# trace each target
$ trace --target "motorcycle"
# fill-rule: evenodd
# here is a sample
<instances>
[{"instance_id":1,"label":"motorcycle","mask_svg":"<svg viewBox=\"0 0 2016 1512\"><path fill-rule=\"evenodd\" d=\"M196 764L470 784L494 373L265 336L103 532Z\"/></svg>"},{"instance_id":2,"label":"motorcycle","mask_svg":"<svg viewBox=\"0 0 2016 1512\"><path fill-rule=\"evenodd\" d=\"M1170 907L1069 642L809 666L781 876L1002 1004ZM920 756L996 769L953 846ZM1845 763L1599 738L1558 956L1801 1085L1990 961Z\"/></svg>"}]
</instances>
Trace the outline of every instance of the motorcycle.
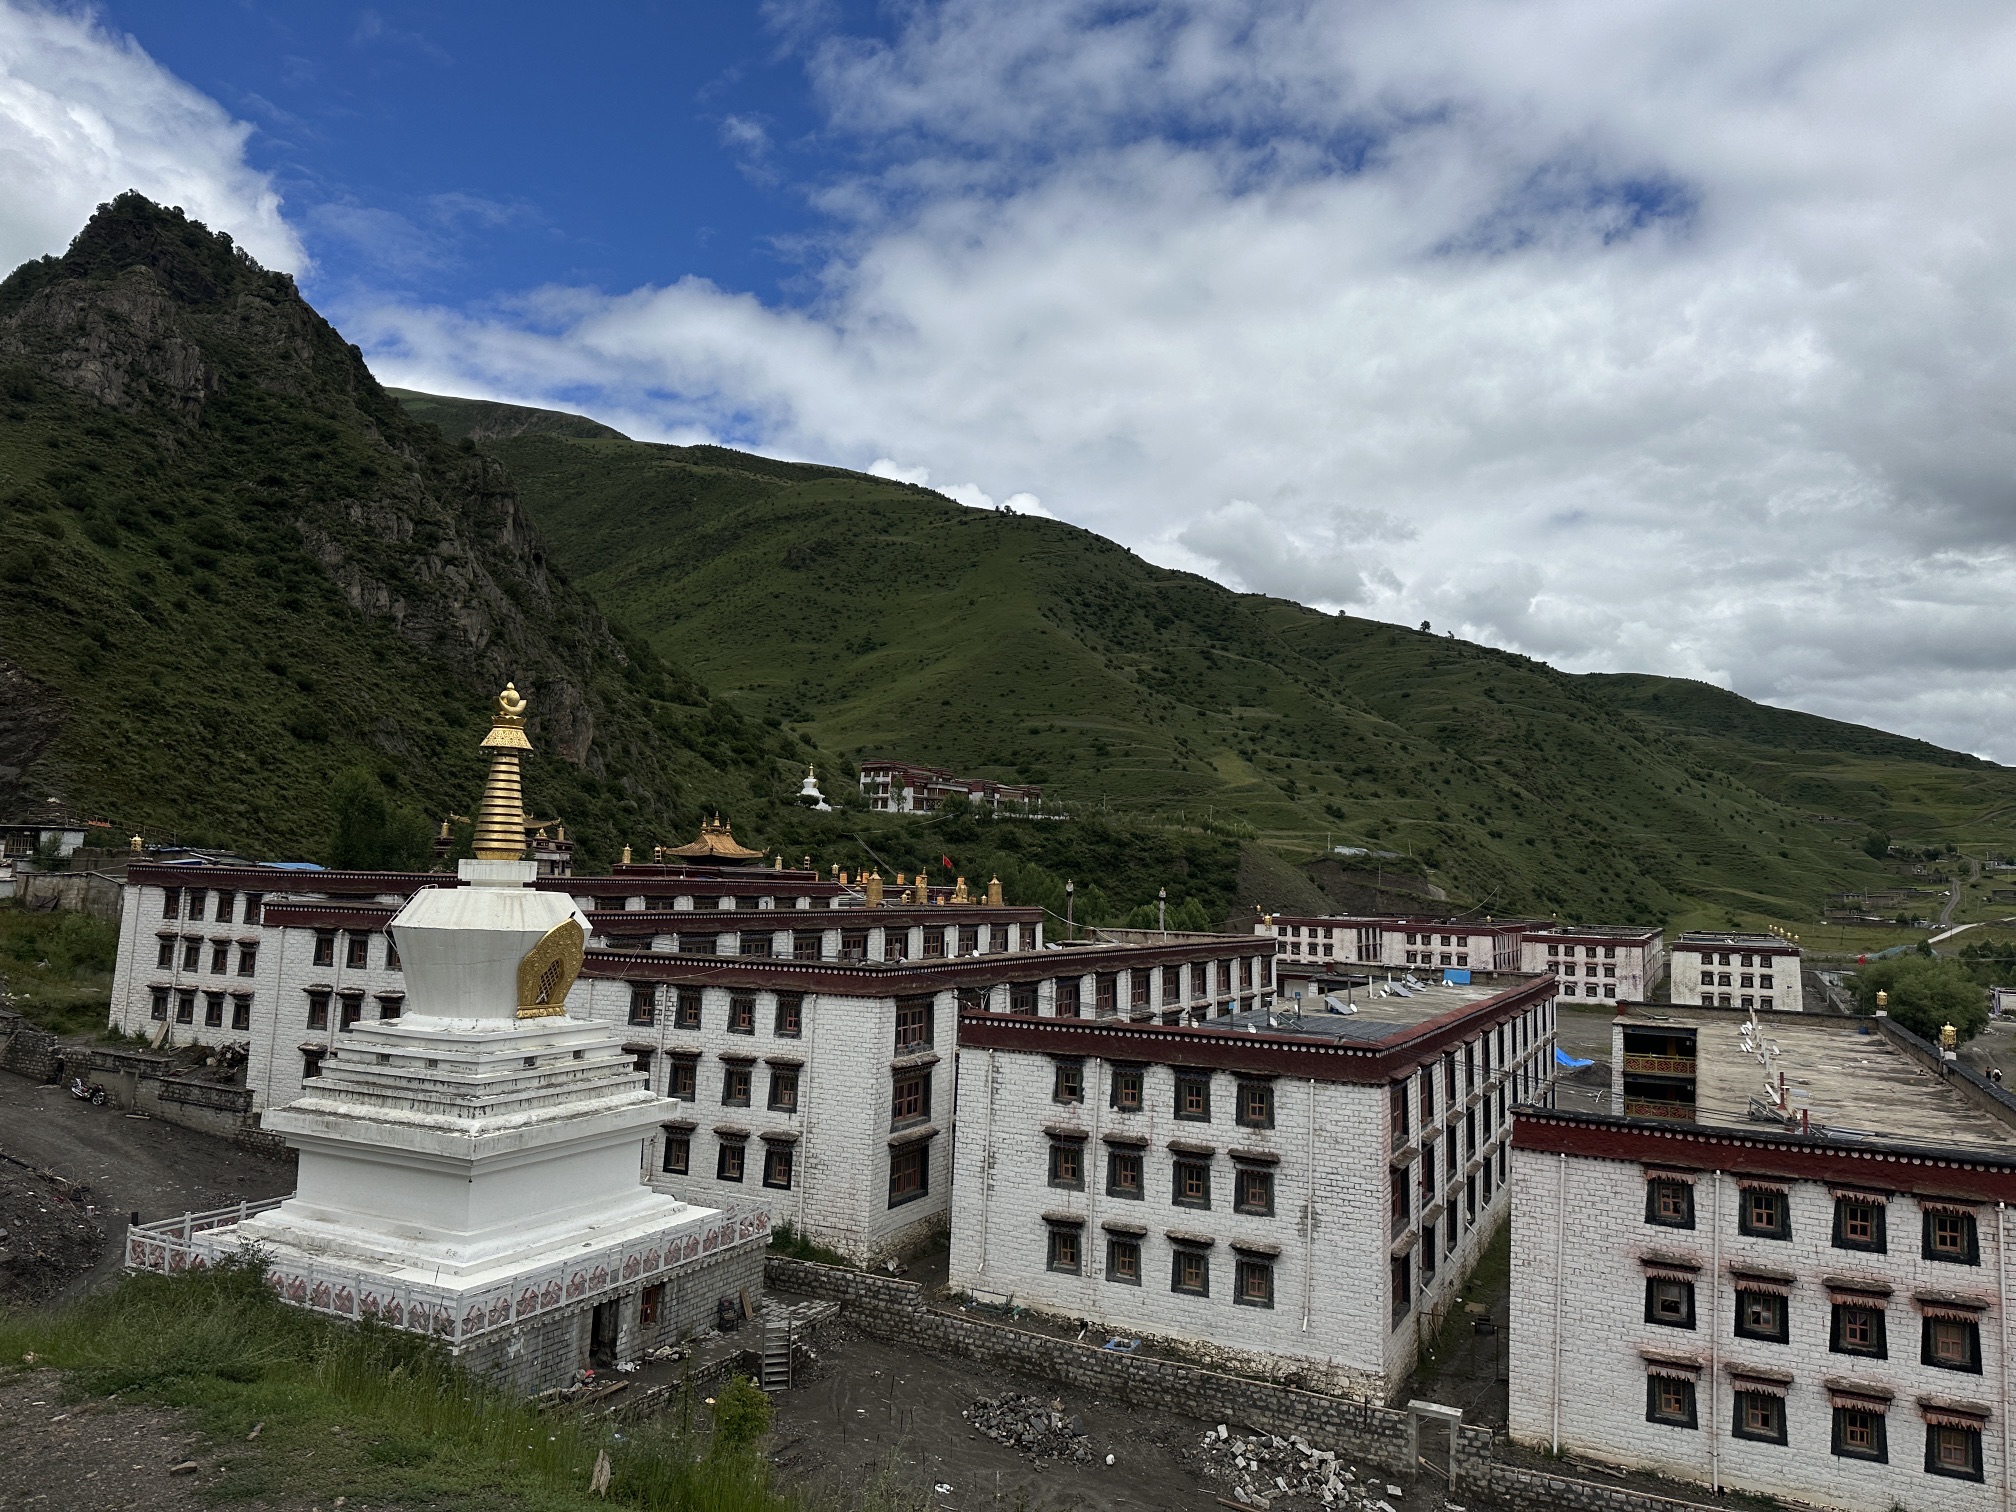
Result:
<instances>
[{"instance_id":1,"label":"motorcycle","mask_svg":"<svg viewBox=\"0 0 2016 1512\"><path fill-rule=\"evenodd\" d=\"M68 1089L71 1096L96 1106L105 1106L109 1101L109 1094L104 1086L93 1082L88 1083L80 1076L73 1080Z\"/></svg>"}]
</instances>

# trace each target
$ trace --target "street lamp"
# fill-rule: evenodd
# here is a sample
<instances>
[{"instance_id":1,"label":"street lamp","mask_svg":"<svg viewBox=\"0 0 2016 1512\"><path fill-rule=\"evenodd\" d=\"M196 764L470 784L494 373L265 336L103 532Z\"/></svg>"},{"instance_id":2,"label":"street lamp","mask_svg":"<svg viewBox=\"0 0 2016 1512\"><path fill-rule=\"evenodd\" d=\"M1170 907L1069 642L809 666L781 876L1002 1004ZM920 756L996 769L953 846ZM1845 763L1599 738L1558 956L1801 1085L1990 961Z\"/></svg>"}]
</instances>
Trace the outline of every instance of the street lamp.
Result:
<instances>
[{"instance_id":1,"label":"street lamp","mask_svg":"<svg viewBox=\"0 0 2016 1512\"><path fill-rule=\"evenodd\" d=\"M1158 931L1166 934L1166 886L1158 888Z\"/></svg>"},{"instance_id":2,"label":"street lamp","mask_svg":"<svg viewBox=\"0 0 2016 1512\"><path fill-rule=\"evenodd\" d=\"M1075 927L1073 920L1075 881L1067 880L1065 887L1067 906L1067 940L1075 939Z\"/></svg>"}]
</instances>

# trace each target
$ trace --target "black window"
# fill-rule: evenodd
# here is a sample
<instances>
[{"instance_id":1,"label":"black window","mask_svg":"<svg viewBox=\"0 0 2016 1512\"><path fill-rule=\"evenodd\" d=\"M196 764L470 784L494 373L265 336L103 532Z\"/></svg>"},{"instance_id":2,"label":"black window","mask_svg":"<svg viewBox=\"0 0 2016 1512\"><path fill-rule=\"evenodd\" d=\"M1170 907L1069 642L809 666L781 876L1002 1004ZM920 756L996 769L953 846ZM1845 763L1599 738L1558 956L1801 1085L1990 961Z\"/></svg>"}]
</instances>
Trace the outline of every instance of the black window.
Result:
<instances>
[{"instance_id":1,"label":"black window","mask_svg":"<svg viewBox=\"0 0 2016 1512\"><path fill-rule=\"evenodd\" d=\"M823 936L817 931L801 931L793 933L793 958L800 961L820 959L822 954Z\"/></svg>"},{"instance_id":2,"label":"black window","mask_svg":"<svg viewBox=\"0 0 2016 1512\"><path fill-rule=\"evenodd\" d=\"M1107 1195L1130 1200L1140 1200L1143 1195L1143 1166L1141 1153L1136 1149L1109 1149Z\"/></svg>"},{"instance_id":3,"label":"black window","mask_svg":"<svg viewBox=\"0 0 2016 1512\"><path fill-rule=\"evenodd\" d=\"M744 992L731 993L727 1029L729 1033L750 1035L754 1034L755 1007L756 1001L754 993Z\"/></svg>"},{"instance_id":4,"label":"black window","mask_svg":"<svg viewBox=\"0 0 2016 1512\"><path fill-rule=\"evenodd\" d=\"M1926 1316L1922 1323L1922 1363L1938 1368L1977 1374L1982 1370L1978 1323L1972 1319Z\"/></svg>"},{"instance_id":5,"label":"black window","mask_svg":"<svg viewBox=\"0 0 2016 1512\"><path fill-rule=\"evenodd\" d=\"M181 888L166 888L163 892L163 901L162 918L172 918L179 917L182 894Z\"/></svg>"},{"instance_id":6,"label":"black window","mask_svg":"<svg viewBox=\"0 0 2016 1512\"><path fill-rule=\"evenodd\" d=\"M631 1025L649 1027L655 1023L655 1009L656 989L651 983L632 983L630 990L630 999L628 1021Z\"/></svg>"},{"instance_id":7,"label":"black window","mask_svg":"<svg viewBox=\"0 0 2016 1512\"><path fill-rule=\"evenodd\" d=\"M385 955L384 965L387 970L402 970L402 963L398 951L396 939L388 930L384 935Z\"/></svg>"},{"instance_id":8,"label":"black window","mask_svg":"<svg viewBox=\"0 0 2016 1512\"><path fill-rule=\"evenodd\" d=\"M1953 1211L1927 1210L1922 1214L1924 1258L1949 1263L1975 1265L1979 1263L1978 1237L1975 1216L1971 1213Z\"/></svg>"},{"instance_id":9,"label":"black window","mask_svg":"<svg viewBox=\"0 0 2016 1512\"><path fill-rule=\"evenodd\" d=\"M721 1101L724 1106L749 1107L751 1102L752 1068L746 1065L731 1065L724 1066Z\"/></svg>"},{"instance_id":10,"label":"black window","mask_svg":"<svg viewBox=\"0 0 2016 1512\"><path fill-rule=\"evenodd\" d=\"M1739 1287L1736 1292L1734 1331L1737 1337L1780 1343L1789 1342L1787 1298L1774 1292L1746 1290Z\"/></svg>"},{"instance_id":11,"label":"black window","mask_svg":"<svg viewBox=\"0 0 2016 1512\"><path fill-rule=\"evenodd\" d=\"M1048 1232L1047 1268L1052 1271L1069 1274L1079 1274L1081 1270L1081 1232L1074 1227L1052 1226Z\"/></svg>"},{"instance_id":12,"label":"black window","mask_svg":"<svg viewBox=\"0 0 2016 1512\"><path fill-rule=\"evenodd\" d=\"M1038 1013L1037 988L1035 982L1016 982L1009 985L1009 1010L1012 1016L1034 1016Z\"/></svg>"},{"instance_id":13,"label":"black window","mask_svg":"<svg viewBox=\"0 0 2016 1512\"><path fill-rule=\"evenodd\" d=\"M1832 1452L1839 1457L1886 1463L1888 1458L1885 1414L1872 1408L1837 1406L1833 1411Z\"/></svg>"},{"instance_id":14,"label":"black window","mask_svg":"<svg viewBox=\"0 0 2016 1512\"><path fill-rule=\"evenodd\" d=\"M781 1038L798 1038L802 1036L803 993L779 993L776 999L774 1021L774 1036Z\"/></svg>"},{"instance_id":15,"label":"black window","mask_svg":"<svg viewBox=\"0 0 2016 1512\"><path fill-rule=\"evenodd\" d=\"M682 1030L689 1029L696 1030L702 1028L702 991L696 988L679 988L676 995L674 1027Z\"/></svg>"},{"instance_id":16,"label":"black window","mask_svg":"<svg viewBox=\"0 0 2016 1512\"><path fill-rule=\"evenodd\" d=\"M164 970L171 969L174 963L175 941L174 936L164 936L159 939L157 957L157 968Z\"/></svg>"},{"instance_id":17,"label":"black window","mask_svg":"<svg viewBox=\"0 0 2016 1512\"><path fill-rule=\"evenodd\" d=\"M398 1020L403 1014L403 994L384 994L378 996L379 1012L378 1016L380 1020Z\"/></svg>"},{"instance_id":18,"label":"black window","mask_svg":"<svg viewBox=\"0 0 2016 1512\"><path fill-rule=\"evenodd\" d=\"M775 1067L771 1070L768 1099L768 1107L773 1111L795 1112L797 1108L799 1088L799 1070L794 1067Z\"/></svg>"},{"instance_id":19,"label":"black window","mask_svg":"<svg viewBox=\"0 0 2016 1512\"><path fill-rule=\"evenodd\" d=\"M926 1195L928 1191L928 1145L921 1143L890 1152L889 1205L893 1207Z\"/></svg>"},{"instance_id":20,"label":"black window","mask_svg":"<svg viewBox=\"0 0 2016 1512\"><path fill-rule=\"evenodd\" d=\"M677 938L678 953L684 955L714 955L717 951L717 936L711 932L706 934L680 934ZM739 1174L735 1179L740 1179Z\"/></svg>"},{"instance_id":21,"label":"black window","mask_svg":"<svg viewBox=\"0 0 2016 1512\"><path fill-rule=\"evenodd\" d=\"M1274 1213L1274 1173L1271 1167L1247 1164L1235 1168L1235 1211L1247 1214L1268 1216Z\"/></svg>"},{"instance_id":22,"label":"black window","mask_svg":"<svg viewBox=\"0 0 2016 1512\"><path fill-rule=\"evenodd\" d=\"M1698 1427L1695 1384L1692 1380L1659 1375L1648 1376L1646 1417L1649 1422L1694 1429Z\"/></svg>"},{"instance_id":23,"label":"black window","mask_svg":"<svg viewBox=\"0 0 2016 1512\"><path fill-rule=\"evenodd\" d=\"M1694 1228L1693 1184L1684 1180L1656 1178L1648 1182L1645 1220L1648 1224L1685 1229Z\"/></svg>"},{"instance_id":24,"label":"black window","mask_svg":"<svg viewBox=\"0 0 2016 1512\"><path fill-rule=\"evenodd\" d=\"M1084 1190L1083 1145L1078 1141L1052 1140L1049 1151L1049 1186L1071 1190Z\"/></svg>"},{"instance_id":25,"label":"black window","mask_svg":"<svg viewBox=\"0 0 2016 1512\"><path fill-rule=\"evenodd\" d=\"M677 1100L693 1101L697 1100L697 1058L689 1056L679 1056L671 1059L666 1095Z\"/></svg>"},{"instance_id":26,"label":"black window","mask_svg":"<svg viewBox=\"0 0 2016 1512\"><path fill-rule=\"evenodd\" d=\"M329 1020L329 1009L331 994L326 991L309 991L308 997L307 1028L312 1029L327 1029Z\"/></svg>"},{"instance_id":27,"label":"black window","mask_svg":"<svg viewBox=\"0 0 2016 1512\"><path fill-rule=\"evenodd\" d=\"M220 992L205 993L205 1016L204 1021L206 1026L222 1028L224 1018L224 994Z\"/></svg>"},{"instance_id":28,"label":"black window","mask_svg":"<svg viewBox=\"0 0 2016 1512\"><path fill-rule=\"evenodd\" d=\"M1272 1128L1274 1124L1274 1109L1273 1086L1271 1082L1252 1080L1240 1081L1237 1097L1237 1122L1241 1127Z\"/></svg>"},{"instance_id":29,"label":"black window","mask_svg":"<svg viewBox=\"0 0 2016 1512\"><path fill-rule=\"evenodd\" d=\"M1110 1105L1119 1111L1140 1111L1143 1099L1143 1072L1139 1067L1116 1068L1111 1073Z\"/></svg>"},{"instance_id":30,"label":"black window","mask_svg":"<svg viewBox=\"0 0 2016 1512\"><path fill-rule=\"evenodd\" d=\"M229 942L213 942L212 947L210 970L211 974L225 974L229 968L230 946Z\"/></svg>"},{"instance_id":31,"label":"black window","mask_svg":"<svg viewBox=\"0 0 2016 1512\"><path fill-rule=\"evenodd\" d=\"M186 938L183 943L182 968L191 972L198 970L200 966L202 942L199 938Z\"/></svg>"},{"instance_id":32,"label":"black window","mask_svg":"<svg viewBox=\"0 0 2016 1512\"><path fill-rule=\"evenodd\" d=\"M245 943L240 945L237 972L242 977L251 977L255 975L258 950L257 943Z\"/></svg>"},{"instance_id":33,"label":"black window","mask_svg":"<svg viewBox=\"0 0 2016 1512\"><path fill-rule=\"evenodd\" d=\"M234 994L232 1000L232 1029L237 1030L249 1030L251 1026L252 1000L251 994Z\"/></svg>"},{"instance_id":34,"label":"black window","mask_svg":"<svg viewBox=\"0 0 2016 1512\"><path fill-rule=\"evenodd\" d=\"M794 1151L792 1146L783 1144L769 1144L765 1150L762 1184L767 1188L789 1190L793 1185Z\"/></svg>"},{"instance_id":35,"label":"black window","mask_svg":"<svg viewBox=\"0 0 2016 1512\"><path fill-rule=\"evenodd\" d=\"M1927 1473L1977 1481L1984 1480L1981 1428L1949 1423L1935 1423L1927 1426L1925 1469Z\"/></svg>"},{"instance_id":36,"label":"black window","mask_svg":"<svg viewBox=\"0 0 2016 1512\"><path fill-rule=\"evenodd\" d=\"M1693 1281L1654 1276L1646 1279L1645 1322L1691 1330L1695 1325L1694 1285Z\"/></svg>"},{"instance_id":37,"label":"black window","mask_svg":"<svg viewBox=\"0 0 2016 1512\"><path fill-rule=\"evenodd\" d=\"M1141 1282L1141 1258L1139 1241L1131 1238L1109 1237L1107 1247L1107 1264L1106 1277L1109 1282L1139 1286Z\"/></svg>"},{"instance_id":38,"label":"black window","mask_svg":"<svg viewBox=\"0 0 2016 1512\"><path fill-rule=\"evenodd\" d=\"M1180 1157L1173 1161L1172 1180L1172 1203L1177 1206L1203 1210L1208 1210L1211 1205L1210 1166L1208 1160Z\"/></svg>"},{"instance_id":39,"label":"black window","mask_svg":"<svg viewBox=\"0 0 2016 1512\"><path fill-rule=\"evenodd\" d=\"M667 1174L689 1174L690 1166L691 1136L687 1131L668 1129L664 1133L662 1160L662 1170Z\"/></svg>"},{"instance_id":40,"label":"black window","mask_svg":"<svg viewBox=\"0 0 2016 1512\"><path fill-rule=\"evenodd\" d=\"M753 957L768 957L774 955L774 935L768 931L744 931L739 935L738 950L739 955Z\"/></svg>"},{"instance_id":41,"label":"black window","mask_svg":"<svg viewBox=\"0 0 2016 1512\"><path fill-rule=\"evenodd\" d=\"M1790 1238L1788 1194L1781 1190L1759 1187L1743 1187L1740 1194L1739 1211L1739 1231L1745 1235L1783 1240Z\"/></svg>"},{"instance_id":42,"label":"black window","mask_svg":"<svg viewBox=\"0 0 2016 1512\"><path fill-rule=\"evenodd\" d=\"M303 1051L303 1063L302 1076L303 1080L318 1078L322 1075L322 1063L325 1053L320 1050Z\"/></svg>"},{"instance_id":43,"label":"black window","mask_svg":"<svg viewBox=\"0 0 2016 1512\"><path fill-rule=\"evenodd\" d=\"M1179 1072L1175 1078L1175 1093L1174 1116L1178 1119L1188 1121L1209 1121L1211 1117L1210 1094L1210 1079L1208 1073Z\"/></svg>"},{"instance_id":44,"label":"black window","mask_svg":"<svg viewBox=\"0 0 2016 1512\"><path fill-rule=\"evenodd\" d=\"M1274 1292L1274 1267L1271 1259L1255 1256L1239 1256L1235 1263L1235 1305L1272 1308Z\"/></svg>"},{"instance_id":45,"label":"black window","mask_svg":"<svg viewBox=\"0 0 2016 1512\"><path fill-rule=\"evenodd\" d=\"M1203 1249L1178 1245L1172 1256L1171 1288L1173 1292L1202 1296L1209 1295L1209 1254Z\"/></svg>"},{"instance_id":46,"label":"black window","mask_svg":"<svg viewBox=\"0 0 2016 1512\"><path fill-rule=\"evenodd\" d=\"M352 968L368 968L369 945L370 934L352 931L347 934L345 966Z\"/></svg>"},{"instance_id":47,"label":"black window","mask_svg":"<svg viewBox=\"0 0 2016 1512\"><path fill-rule=\"evenodd\" d=\"M1057 1062L1054 1070L1053 1087L1053 1102L1066 1104L1083 1102L1084 1097L1082 1061Z\"/></svg>"},{"instance_id":48,"label":"black window","mask_svg":"<svg viewBox=\"0 0 2016 1512\"><path fill-rule=\"evenodd\" d=\"M1835 1202L1833 1245L1837 1248L1879 1253L1885 1252L1887 1247L1885 1203L1871 1199L1837 1195Z\"/></svg>"},{"instance_id":49,"label":"black window","mask_svg":"<svg viewBox=\"0 0 2016 1512\"><path fill-rule=\"evenodd\" d=\"M1081 1017L1080 997L1081 978L1058 978L1055 984L1054 1005L1055 1017Z\"/></svg>"},{"instance_id":50,"label":"black window","mask_svg":"<svg viewBox=\"0 0 2016 1512\"><path fill-rule=\"evenodd\" d=\"M1878 1359L1887 1358L1886 1312L1872 1300L1867 1303L1835 1303L1832 1308L1830 1347L1832 1352Z\"/></svg>"},{"instance_id":51,"label":"black window","mask_svg":"<svg viewBox=\"0 0 2016 1512\"><path fill-rule=\"evenodd\" d=\"M724 1139L720 1142L717 1157L717 1180L741 1183L744 1179L746 1152L746 1143L740 1140Z\"/></svg>"},{"instance_id":52,"label":"black window","mask_svg":"<svg viewBox=\"0 0 2016 1512\"><path fill-rule=\"evenodd\" d=\"M933 1042L934 1001L930 998L899 999L896 1012L895 1049L899 1054L929 1047Z\"/></svg>"},{"instance_id":53,"label":"black window","mask_svg":"<svg viewBox=\"0 0 2016 1512\"><path fill-rule=\"evenodd\" d=\"M1765 1391L1735 1391L1732 1418L1732 1435L1738 1438L1780 1444L1787 1443L1785 1404L1783 1397Z\"/></svg>"},{"instance_id":54,"label":"black window","mask_svg":"<svg viewBox=\"0 0 2016 1512\"><path fill-rule=\"evenodd\" d=\"M204 918L207 893L204 889L190 889L187 894L187 906L186 917L191 920L199 921Z\"/></svg>"}]
</instances>

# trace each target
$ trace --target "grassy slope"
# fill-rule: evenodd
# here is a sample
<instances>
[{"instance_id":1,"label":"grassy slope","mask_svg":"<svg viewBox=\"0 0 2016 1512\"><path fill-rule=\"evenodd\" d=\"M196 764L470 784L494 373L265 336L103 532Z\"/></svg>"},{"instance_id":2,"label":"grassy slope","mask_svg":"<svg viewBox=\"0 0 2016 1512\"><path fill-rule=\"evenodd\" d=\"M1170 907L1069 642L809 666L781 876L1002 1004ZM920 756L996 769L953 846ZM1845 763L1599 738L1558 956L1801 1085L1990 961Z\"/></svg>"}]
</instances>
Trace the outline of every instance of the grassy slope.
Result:
<instances>
[{"instance_id":1,"label":"grassy slope","mask_svg":"<svg viewBox=\"0 0 2016 1512\"><path fill-rule=\"evenodd\" d=\"M2016 799L2016 774L1898 737L1773 710L1671 679L1573 678L1525 658L1376 622L1336 617L1151 566L1104 539L1059 522L963 509L930 492L831 468L776 462L715 448L674 448L517 426L484 444L510 468L561 562L615 612L749 711L782 718L829 748L931 761L994 776L1041 781L1066 804L1180 824L1232 812L1289 855L1315 855L1327 837L1406 852L1457 897L1498 911L1693 921L1814 917L1827 892L1883 880L1857 847L1872 823L1906 834L1996 841L2015 832L1992 815ZM413 400L453 435L459 401Z\"/></svg>"},{"instance_id":2,"label":"grassy slope","mask_svg":"<svg viewBox=\"0 0 2016 1512\"><path fill-rule=\"evenodd\" d=\"M46 722L49 738L0 736L0 809L56 795L127 830L245 847L255 854L318 855L329 827L323 797L332 774L362 761L423 813L468 809L481 786L475 746L495 690L510 676L535 702L529 802L572 822L591 866L622 844L684 834L707 806L737 807L792 790L803 752L791 738L753 722L609 627L589 598L552 567L503 470L407 416L283 276L265 273L195 224L130 195L100 213L65 257L25 265L0 287L0 728Z\"/></svg>"}]
</instances>

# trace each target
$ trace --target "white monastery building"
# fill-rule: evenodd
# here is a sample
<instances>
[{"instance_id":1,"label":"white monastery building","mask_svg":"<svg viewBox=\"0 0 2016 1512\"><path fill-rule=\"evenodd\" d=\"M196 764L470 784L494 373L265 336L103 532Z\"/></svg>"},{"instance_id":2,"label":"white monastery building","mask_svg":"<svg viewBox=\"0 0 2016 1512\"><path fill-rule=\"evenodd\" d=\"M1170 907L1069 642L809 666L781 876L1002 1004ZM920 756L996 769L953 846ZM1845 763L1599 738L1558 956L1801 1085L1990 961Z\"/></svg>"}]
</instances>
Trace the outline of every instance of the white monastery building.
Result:
<instances>
[{"instance_id":1,"label":"white monastery building","mask_svg":"<svg viewBox=\"0 0 2016 1512\"><path fill-rule=\"evenodd\" d=\"M958 777L948 770L890 760L864 760L860 765L860 787L872 810L917 814L934 810L949 798L960 797L996 811L1007 809L1036 813L1041 811L1042 789L1035 785L998 783L987 779Z\"/></svg>"},{"instance_id":2,"label":"white monastery building","mask_svg":"<svg viewBox=\"0 0 2016 1512\"><path fill-rule=\"evenodd\" d=\"M955 1288L1161 1343L1238 1369L1374 1399L1399 1389L1507 1206L1509 1108L1547 1095L1552 1075L1555 979L1474 972L1470 983L1375 987L1353 995L1348 1012L1305 1011L1312 998L1199 1022L974 1010L961 1014L950 1280Z\"/></svg>"},{"instance_id":3,"label":"white monastery building","mask_svg":"<svg viewBox=\"0 0 2016 1512\"><path fill-rule=\"evenodd\" d=\"M1560 996L1618 1001L1644 1000L1661 979L1666 961L1662 931L1650 926L1570 926L1528 921L1483 921L1401 916L1271 916L1263 917L1254 932L1273 939L1282 980L1319 982L1325 976L1363 974L1364 968L1445 971L1484 970L1555 974L1561 981Z\"/></svg>"},{"instance_id":4,"label":"white monastery building","mask_svg":"<svg viewBox=\"0 0 2016 1512\"><path fill-rule=\"evenodd\" d=\"M1513 1118L1510 1434L1524 1443L1709 1486L1865 1512L1978 1512L2011 1504L2010 1202L2016 1202L2016 1107L1883 1019L1762 1018L1760 1009L1632 1004L1613 1025L1613 1093L1622 1117L1523 1107Z\"/></svg>"},{"instance_id":5,"label":"white monastery building","mask_svg":"<svg viewBox=\"0 0 2016 1512\"><path fill-rule=\"evenodd\" d=\"M1691 932L1680 935L1673 945L1671 1000L1677 1004L1694 1004L1778 1012L1802 1012L1801 947L1774 934Z\"/></svg>"},{"instance_id":6,"label":"white monastery building","mask_svg":"<svg viewBox=\"0 0 2016 1512\"><path fill-rule=\"evenodd\" d=\"M269 1283L288 1301L344 1320L370 1319L437 1338L454 1357L524 1393L565 1382L582 1366L625 1363L712 1320L721 1297L761 1290L768 1215L693 1206L640 1180L641 1150L667 1113L610 1028L569 1014L568 991L582 965L588 924L565 893L532 887L540 863L526 859L518 772L526 703L507 687L484 745L493 761L476 828L476 859L460 863L457 887L421 887L402 905L384 933L396 947L411 998L398 1014L355 1023L301 1095L266 1111L263 1122L299 1152L298 1189L286 1200L133 1228L128 1234L128 1266L166 1271L216 1263L256 1244L266 1257Z\"/></svg>"},{"instance_id":7,"label":"white monastery building","mask_svg":"<svg viewBox=\"0 0 2016 1512\"><path fill-rule=\"evenodd\" d=\"M1667 967L1663 931L1652 926L1583 926L1548 925L1527 927L1521 945L1522 970L1552 972L1561 979L1561 995L1566 998L1600 998L1607 1001L1646 1001Z\"/></svg>"}]
</instances>

